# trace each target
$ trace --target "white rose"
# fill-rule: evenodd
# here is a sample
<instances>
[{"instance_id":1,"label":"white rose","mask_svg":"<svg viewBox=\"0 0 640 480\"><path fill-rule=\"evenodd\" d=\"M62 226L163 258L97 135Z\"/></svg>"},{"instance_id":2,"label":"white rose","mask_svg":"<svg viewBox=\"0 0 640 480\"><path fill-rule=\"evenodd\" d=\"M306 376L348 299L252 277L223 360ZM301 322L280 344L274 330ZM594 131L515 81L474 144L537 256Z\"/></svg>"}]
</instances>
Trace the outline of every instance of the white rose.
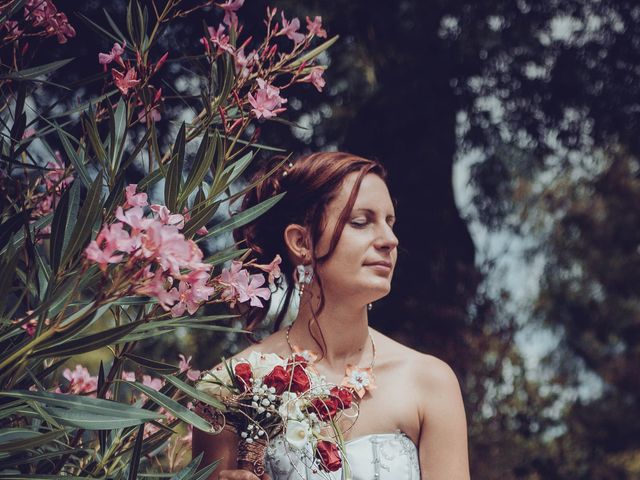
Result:
<instances>
[{"instance_id":1,"label":"white rose","mask_svg":"<svg viewBox=\"0 0 640 480\"><path fill-rule=\"evenodd\" d=\"M225 367L218 367L210 371L206 372L202 379L196 384L196 389L213 397L220 397L225 398L231 395L231 392L229 388L219 384L231 385L231 380Z\"/></svg>"},{"instance_id":2,"label":"white rose","mask_svg":"<svg viewBox=\"0 0 640 480\"><path fill-rule=\"evenodd\" d=\"M307 444L311 436L311 430L308 423L294 420L288 420L286 427L286 432L285 437L288 442L293 448L300 449L304 448Z\"/></svg>"},{"instance_id":3,"label":"white rose","mask_svg":"<svg viewBox=\"0 0 640 480\"><path fill-rule=\"evenodd\" d=\"M253 351L249 356L247 360L250 364L255 378L261 379L272 371L277 366L286 367L286 360L276 354L263 354Z\"/></svg>"},{"instance_id":4,"label":"white rose","mask_svg":"<svg viewBox=\"0 0 640 480\"><path fill-rule=\"evenodd\" d=\"M304 416L301 410L300 406L300 402L297 395L292 392L284 392L281 396L282 400L282 403L279 408L278 411L280 415L285 421L292 420L301 420Z\"/></svg>"}]
</instances>

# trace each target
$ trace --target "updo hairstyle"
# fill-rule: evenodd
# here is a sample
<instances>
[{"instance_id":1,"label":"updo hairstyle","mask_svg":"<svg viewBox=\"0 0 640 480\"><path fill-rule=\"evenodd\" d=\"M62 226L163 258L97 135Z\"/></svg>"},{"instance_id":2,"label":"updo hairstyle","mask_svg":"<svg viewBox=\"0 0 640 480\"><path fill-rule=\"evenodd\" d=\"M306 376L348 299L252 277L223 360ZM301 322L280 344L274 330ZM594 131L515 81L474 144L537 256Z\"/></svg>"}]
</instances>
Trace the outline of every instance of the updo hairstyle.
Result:
<instances>
[{"instance_id":1,"label":"updo hairstyle","mask_svg":"<svg viewBox=\"0 0 640 480\"><path fill-rule=\"evenodd\" d=\"M287 192L278 203L257 219L233 231L235 242L242 242L251 249L259 264L269 264L278 253L282 257L281 269L286 281L285 302L277 314L273 330L278 329L287 312L295 284L294 272L297 265L292 264L284 237L285 228L291 224L298 224L307 228L310 234L311 265L315 268L314 281L318 282L321 294L320 305L314 316L318 315L324 307L324 297L321 278L317 274L316 265L324 263L333 253L354 205L363 177L369 173L374 173L386 181L386 170L379 162L342 152L321 152L301 157L291 163L286 162L274 173L262 181L243 198L242 211L282 192ZM317 258L315 249L326 226L326 207L337 195L347 175L357 171L358 177L332 234L328 252ZM251 331L263 321L269 309L270 299L263 309L250 309L247 315L247 329ZM273 157L256 173L251 181L256 182L283 162L283 157Z\"/></svg>"}]
</instances>

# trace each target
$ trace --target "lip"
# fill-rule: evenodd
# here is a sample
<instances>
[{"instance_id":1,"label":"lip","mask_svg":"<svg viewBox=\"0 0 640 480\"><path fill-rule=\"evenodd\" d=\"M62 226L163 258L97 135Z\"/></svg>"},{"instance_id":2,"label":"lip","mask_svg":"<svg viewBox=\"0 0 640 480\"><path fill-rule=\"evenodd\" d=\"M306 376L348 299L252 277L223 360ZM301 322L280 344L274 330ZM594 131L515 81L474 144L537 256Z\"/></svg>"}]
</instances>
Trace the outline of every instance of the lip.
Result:
<instances>
[{"instance_id":1,"label":"lip","mask_svg":"<svg viewBox=\"0 0 640 480\"><path fill-rule=\"evenodd\" d=\"M365 266L371 267L377 269L387 272L391 270L392 266L391 262L381 261L380 262L376 262L365 264Z\"/></svg>"}]
</instances>

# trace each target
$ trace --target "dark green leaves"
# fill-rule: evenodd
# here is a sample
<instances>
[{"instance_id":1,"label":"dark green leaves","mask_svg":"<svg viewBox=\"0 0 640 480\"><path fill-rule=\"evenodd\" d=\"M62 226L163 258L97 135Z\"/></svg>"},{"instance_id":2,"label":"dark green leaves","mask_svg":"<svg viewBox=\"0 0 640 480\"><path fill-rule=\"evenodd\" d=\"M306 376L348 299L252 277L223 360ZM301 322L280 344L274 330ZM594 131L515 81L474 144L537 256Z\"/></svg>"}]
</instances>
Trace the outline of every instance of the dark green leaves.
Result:
<instances>
[{"instance_id":1,"label":"dark green leaves","mask_svg":"<svg viewBox=\"0 0 640 480\"><path fill-rule=\"evenodd\" d=\"M175 143L173 147L171 160L165 182L165 188L164 192L165 198L165 203L168 209L173 212L177 212L178 200L178 196L182 179L182 171L184 163L185 149L185 123L183 122L178 133Z\"/></svg>"},{"instance_id":2,"label":"dark green leaves","mask_svg":"<svg viewBox=\"0 0 640 480\"><path fill-rule=\"evenodd\" d=\"M68 260L74 256L84 245L91 235L93 226L97 221L100 215L102 206L101 198L102 186L102 175L98 174L91 186L88 192L78 216L78 219L73 229L65 251L60 264L64 266Z\"/></svg>"}]
</instances>

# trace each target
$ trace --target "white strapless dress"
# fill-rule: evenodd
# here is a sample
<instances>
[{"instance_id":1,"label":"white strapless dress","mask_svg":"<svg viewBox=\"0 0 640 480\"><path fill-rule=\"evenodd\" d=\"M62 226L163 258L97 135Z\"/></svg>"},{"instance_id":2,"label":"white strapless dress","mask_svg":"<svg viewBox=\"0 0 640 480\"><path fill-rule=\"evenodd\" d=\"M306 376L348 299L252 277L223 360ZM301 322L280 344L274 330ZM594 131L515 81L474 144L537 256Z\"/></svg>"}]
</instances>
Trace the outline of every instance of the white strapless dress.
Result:
<instances>
[{"instance_id":1,"label":"white strapless dress","mask_svg":"<svg viewBox=\"0 0 640 480\"><path fill-rule=\"evenodd\" d=\"M398 430L394 433L370 434L347 441L345 445L351 472L351 480L420 480L420 474L418 454L416 446L406 434ZM314 473L310 467L311 463L301 458L302 452L294 450L286 445L282 436L271 441L267 449L265 466L267 472L273 480L318 480L325 479L340 480L342 476L342 470L327 473L321 472Z\"/></svg>"}]
</instances>

